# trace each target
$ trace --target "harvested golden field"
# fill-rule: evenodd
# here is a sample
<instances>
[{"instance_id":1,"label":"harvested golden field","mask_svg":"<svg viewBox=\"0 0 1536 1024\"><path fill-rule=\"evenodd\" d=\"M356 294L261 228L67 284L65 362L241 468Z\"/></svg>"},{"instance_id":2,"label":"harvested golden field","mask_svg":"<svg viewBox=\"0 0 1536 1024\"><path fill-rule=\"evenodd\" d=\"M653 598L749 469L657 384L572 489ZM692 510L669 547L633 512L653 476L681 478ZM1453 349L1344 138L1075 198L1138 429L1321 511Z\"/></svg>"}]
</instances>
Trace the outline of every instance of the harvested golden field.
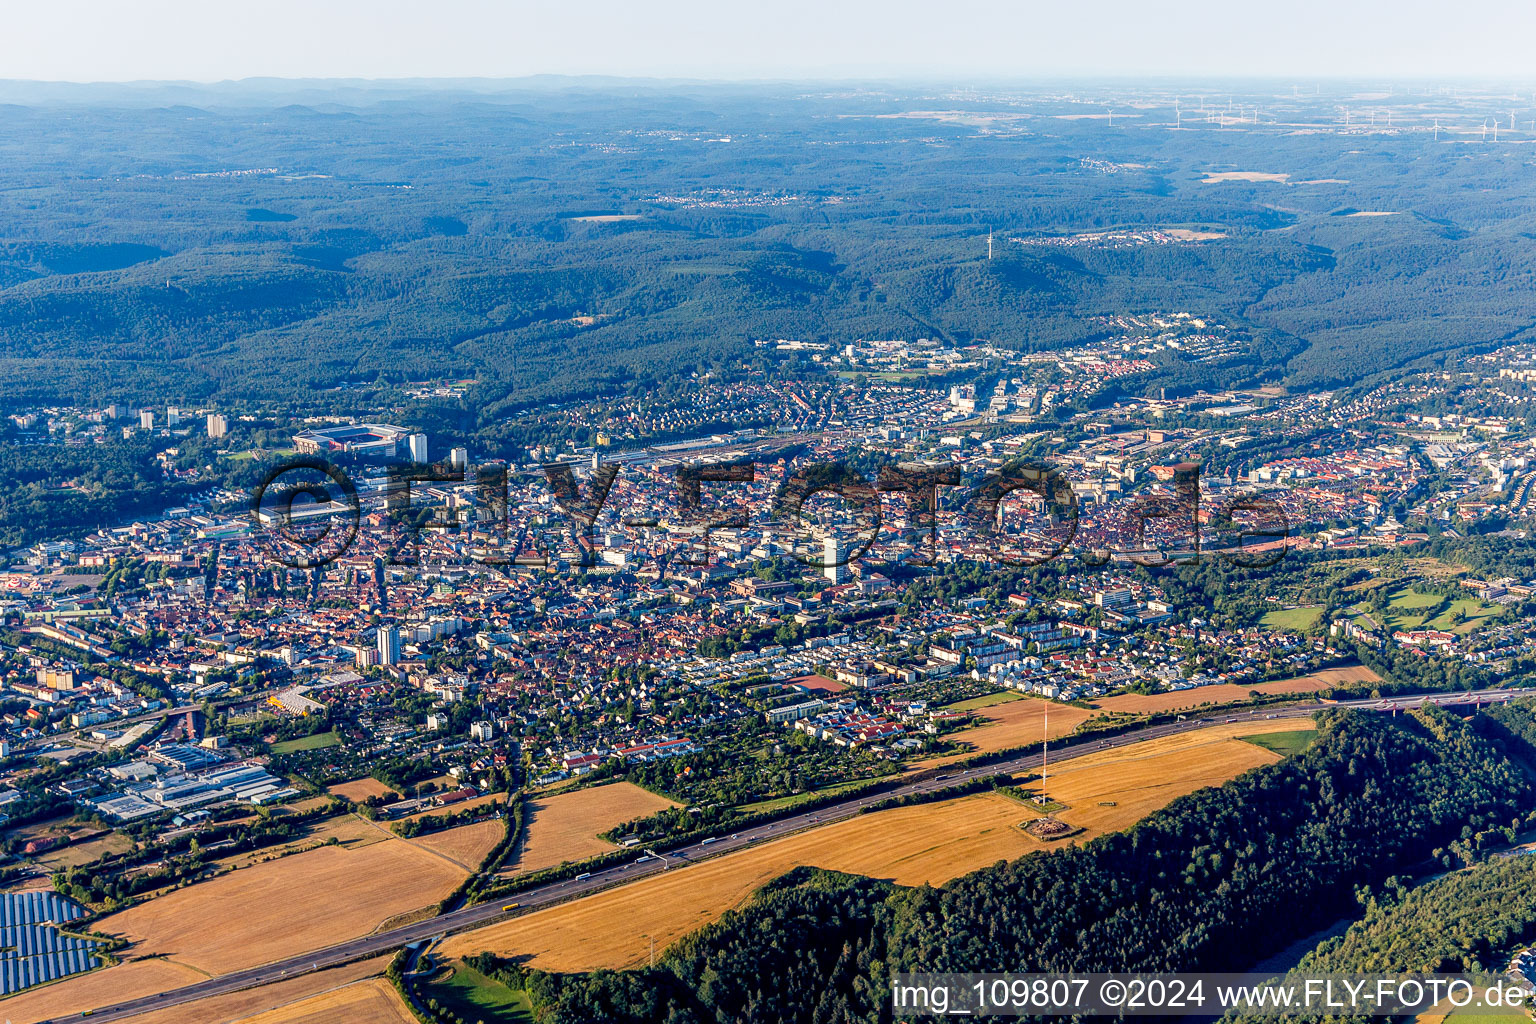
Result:
<instances>
[{"instance_id":1,"label":"harvested golden field","mask_svg":"<svg viewBox=\"0 0 1536 1024\"><path fill-rule=\"evenodd\" d=\"M1291 176L1287 173L1280 173L1245 171L1234 171L1230 172L1205 172L1206 176L1201 179L1202 183L1218 183L1235 181L1248 182L1263 182L1286 183Z\"/></svg>"},{"instance_id":2,"label":"harvested golden field","mask_svg":"<svg viewBox=\"0 0 1536 1024\"><path fill-rule=\"evenodd\" d=\"M440 856L395 838L356 849L330 846L237 870L101 919L95 930L120 935L131 943L128 955L161 954L215 975L266 962L369 933L384 919L437 902L467 874Z\"/></svg>"},{"instance_id":3,"label":"harvested golden field","mask_svg":"<svg viewBox=\"0 0 1536 1024\"><path fill-rule=\"evenodd\" d=\"M1045 737L1048 717L1049 738L1055 739L1069 734L1095 713L1075 706L1050 702L1037 698L1027 698L988 706L974 712L980 724L949 735L947 739L967 745L970 749L963 753L924 759L913 766L923 768L946 764L977 753L987 753L1039 742Z\"/></svg>"},{"instance_id":4,"label":"harvested golden field","mask_svg":"<svg viewBox=\"0 0 1536 1024\"><path fill-rule=\"evenodd\" d=\"M416 1024L416 1019L395 990L386 980L374 978L357 982L339 989L317 995L243 1020L241 1024L334 1024L339 1020L349 1024Z\"/></svg>"},{"instance_id":5,"label":"harvested golden field","mask_svg":"<svg viewBox=\"0 0 1536 1024\"><path fill-rule=\"evenodd\" d=\"M1053 816L1086 830L1075 841L1084 841L1104 832L1122 830L1179 797L1202 787L1219 785L1250 769L1279 761L1281 755L1238 738L1254 734L1313 730L1316 724L1310 719L1282 719L1225 724L1086 755L1049 767L1045 794L1068 807ZM1040 816L1021 803L1026 819ZM1024 788L1038 791L1038 782Z\"/></svg>"},{"instance_id":6,"label":"harvested golden field","mask_svg":"<svg viewBox=\"0 0 1536 1024\"><path fill-rule=\"evenodd\" d=\"M628 782L618 782L537 798L526 805L525 836L516 855L509 860L504 874L531 872L586 858L612 850L614 845L597 838L598 834L624 822L677 805L672 801Z\"/></svg>"},{"instance_id":7,"label":"harvested golden field","mask_svg":"<svg viewBox=\"0 0 1536 1024\"><path fill-rule=\"evenodd\" d=\"M1303 677L1256 684L1220 684L1151 695L1124 694L1098 700L1095 706L1104 711L1144 713L1187 709L1248 701L1253 690L1263 694L1305 694L1323 691L1335 686L1379 682L1381 678L1363 664L1323 669Z\"/></svg>"},{"instance_id":8,"label":"harvested golden field","mask_svg":"<svg viewBox=\"0 0 1536 1024\"><path fill-rule=\"evenodd\" d=\"M393 835L357 815L349 813L322 819L313 823L291 842L276 846L241 852L217 859L217 863L225 867L245 867L278 859L288 851L308 851L333 838L348 850L357 850L369 845L389 840Z\"/></svg>"},{"instance_id":9,"label":"harvested golden field","mask_svg":"<svg viewBox=\"0 0 1536 1024\"><path fill-rule=\"evenodd\" d=\"M281 1013L303 1012L305 1004L314 999L324 999L369 983L363 979L375 978L386 969L389 957L378 957L309 974L257 988L195 1001L132 1017L133 1024L243 1024L253 1019L265 1022L288 1021ZM331 1020L345 1024L395 1024L396 1018L381 1011L371 1015L336 1014ZM393 997L393 989L384 983Z\"/></svg>"},{"instance_id":10,"label":"harvested golden field","mask_svg":"<svg viewBox=\"0 0 1536 1024\"><path fill-rule=\"evenodd\" d=\"M408 841L412 844L448 858L465 866L466 871L475 871L490 851L501 841L505 834L505 822L501 819L494 819L416 837Z\"/></svg>"},{"instance_id":11,"label":"harvested golden field","mask_svg":"<svg viewBox=\"0 0 1536 1024\"><path fill-rule=\"evenodd\" d=\"M205 975L189 967L156 959L130 962L99 970L14 996L0 1002L0 1021L22 1022L43 1020L78 1014L82 1011L161 992L206 980Z\"/></svg>"},{"instance_id":12,"label":"harvested golden field","mask_svg":"<svg viewBox=\"0 0 1536 1024\"><path fill-rule=\"evenodd\" d=\"M907 883L940 882L980 866L1027 852L1032 842L1012 827L1024 817L1020 803L991 793L944 802L866 815L663 874L567 904L447 939L440 950L445 958L470 956L484 949L532 954L532 965L559 971L636 965L647 958L651 936L659 949L743 903L764 883L796 865L810 864L888 877Z\"/></svg>"},{"instance_id":13,"label":"harvested golden field","mask_svg":"<svg viewBox=\"0 0 1536 1024\"><path fill-rule=\"evenodd\" d=\"M867 814L684 867L558 906L447 939L439 951L446 957L465 957L488 949L507 955L527 955L535 967L566 972L637 965L647 959L651 937L659 949L747 901L762 884L796 866L809 865L889 879L901 884L941 884L961 874L1043 848L1015 826L1038 816L1024 803L999 793L987 793ZM1176 797L1279 759L1277 754L1233 736L1313 727L1311 722L1266 720L1205 729L1066 761L1050 781L1049 794L1073 806L1058 817L1089 830L1078 839L1127 826Z\"/></svg>"},{"instance_id":14,"label":"harvested golden field","mask_svg":"<svg viewBox=\"0 0 1536 1024\"><path fill-rule=\"evenodd\" d=\"M329 793L360 803L365 801L370 797L383 797L395 792L388 786L371 776L327 787Z\"/></svg>"}]
</instances>

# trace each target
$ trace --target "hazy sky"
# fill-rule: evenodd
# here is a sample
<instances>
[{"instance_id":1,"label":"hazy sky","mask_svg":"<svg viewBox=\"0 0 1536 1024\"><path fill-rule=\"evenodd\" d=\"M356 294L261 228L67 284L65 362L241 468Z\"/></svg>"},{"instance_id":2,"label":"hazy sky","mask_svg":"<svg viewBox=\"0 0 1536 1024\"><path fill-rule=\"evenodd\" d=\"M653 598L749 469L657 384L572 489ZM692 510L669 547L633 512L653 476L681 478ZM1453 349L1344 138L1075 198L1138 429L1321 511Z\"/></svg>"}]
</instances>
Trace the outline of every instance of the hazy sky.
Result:
<instances>
[{"instance_id":1,"label":"hazy sky","mask_svg":"<svg viewBox=\"0 0 1536 1024\"><path fill-rule=\"evenodd\" d=\"M1158 0L854 0L788 0L760 4L727 0L409 0L12 0L0 8L0 78L84 81L155 79L221 80L248 77L510 77L544 73L726 78L903 76L1234 75L1388 77L1407 82L1450 76L1536 78L1528 51L1536 24L1536 4L1528 0L1239 0L1169 3Z\"/></svg>"}]
</instances>

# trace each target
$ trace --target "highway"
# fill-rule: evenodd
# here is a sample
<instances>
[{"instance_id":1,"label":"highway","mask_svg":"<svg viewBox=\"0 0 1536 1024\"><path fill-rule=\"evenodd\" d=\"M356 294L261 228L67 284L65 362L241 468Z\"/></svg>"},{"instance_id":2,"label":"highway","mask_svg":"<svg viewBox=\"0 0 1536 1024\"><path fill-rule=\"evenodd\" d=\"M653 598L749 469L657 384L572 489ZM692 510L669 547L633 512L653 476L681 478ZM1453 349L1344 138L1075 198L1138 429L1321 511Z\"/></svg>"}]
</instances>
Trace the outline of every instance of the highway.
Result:
<instances>
[{"instance_id":1,"label":"highway","mask_svg":"<svg viewBox=\"0 0 1536 1024\"><path fill-rule=\"evenodd\" d=\"M143 997L60 1018L54 1022L89 1017L93 1022L120 1020L155 1009L268 984L359 959L389 952L411 943L484 925L490 922L567 902L614 886L857 815L867 806L894 798L931 793L959 786L979 776L1019 772L1040 767L1041 755L1034 753L917 779L874 795L858 796L794 816L657 854L636 850L636 860L593 871L585 877L556 882L514 893L490 903L468 906L437 917L279 961L242 970L156 995ZM1432 704L1457 706L1507 701L1516 697L1536 695L1536 688L1405 695L1389 698L1234 709L1228 712L1213 711L1108 737L1059 746L1050 752L1052 765L1093 753L1229 722L1307 717L1327 707L1352 707L1377 711L1392 711ZM501 909L512 902L519 906L513 914Z\"/></svg>"}]
</instances>

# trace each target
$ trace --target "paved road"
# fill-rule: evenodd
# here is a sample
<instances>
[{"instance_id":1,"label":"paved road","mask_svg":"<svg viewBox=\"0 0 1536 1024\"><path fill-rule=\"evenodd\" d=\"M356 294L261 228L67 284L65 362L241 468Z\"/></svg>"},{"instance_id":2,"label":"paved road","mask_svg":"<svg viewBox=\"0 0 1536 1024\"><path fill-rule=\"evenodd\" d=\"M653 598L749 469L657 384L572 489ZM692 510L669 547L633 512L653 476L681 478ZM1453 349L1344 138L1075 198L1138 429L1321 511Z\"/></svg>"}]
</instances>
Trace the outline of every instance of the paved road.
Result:
<instances>
[{"instance_id":1,"label":"paved road","mask_svg":"<svg viewBox=\"0 0 1536 1024\"><path fill-rule=\"evenodd\" d=\"M494 920L541 909L703 859L769 841L802 830L853 817L869 805L888 799L951 789L978 776L1017 772L1039 767L1041 755L1031 754L918 779L874 795L856 797L795 816L655 855L636 851L637 860L595 871L582 878L556 882L514 894L493 903L470 906L428 920L352 940L311 953L225 975L182 988L87 1011L92 1022L118 1020L155 1009L268 984L360 958L389 952L415 942L479 926ZM1054 749L1051 755L1054 764L1096 752L1229 722L1306 717L1329 705L1388 711L1431 704L1454 705L1495 702L1536 694L1536 688L1411 695L1379 700L1342 701L1335 705L1312 703L1215 712ZM88 1014L78 1014L54 1020L78 1020ZM519 905L512 913L502 909L511 902Z\"/></svg>"}]
</instances>

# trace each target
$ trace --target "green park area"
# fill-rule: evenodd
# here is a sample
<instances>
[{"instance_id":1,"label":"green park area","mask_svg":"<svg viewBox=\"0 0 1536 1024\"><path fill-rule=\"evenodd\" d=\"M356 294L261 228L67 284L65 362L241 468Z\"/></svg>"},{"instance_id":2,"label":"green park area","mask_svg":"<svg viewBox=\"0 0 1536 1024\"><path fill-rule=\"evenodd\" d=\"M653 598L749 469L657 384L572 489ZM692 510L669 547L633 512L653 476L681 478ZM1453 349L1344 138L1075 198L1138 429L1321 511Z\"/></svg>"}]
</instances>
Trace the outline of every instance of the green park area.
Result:
<instances>
[{"instance_id":1,"label":"green park area","mask_svg":"<svg viewBox=\"0 0 1536 1024\"><path fill-rule=\"evenodd\" d=\"M1322 612L1321 606L1306 606L1293 608L1278 609L1267 612L1260 619L1261 626L1271 630L1290 632L1302 632L1316 624Z\"/></svg>"},{"instance_id":2,"label":"green park area","mask_svg":"<svg viewBox=\"0 0 1536 1024\"><path fill-rule=\"evenodd\" d=\"M1263 747L1283 756L1290 756L1301 752L1311 745L1317 735L1314 729L1257 734L1241 737L1244 741Z\"/></svg>"},{"instance_id":3,"label":"green park area","mask_svg":"<svg viewBox=\"0 0 1536 1024\"><path fill-rule=\"evenodd\" d=\"M446 1011L465 1021L494 1021L498 1024L519 1024L533 1021L531 1006L524 991L511 989L496 980L478 972L463 961L453 961L446 976L440 975L420 991L423 998L435 1002L439 1011Z\"/></svg>"},{"instance_id":4,"label":"green park area","mask_svg":"<svg viewBox=\"0 0 1536 1024\"><path fill-rule=\"evenodd\" d=\"M1466 635L1500 614L1501 609L1471 596L1451 597L1421 593L1404 587L1390 593L1387 614L1378 620L1390 632L1430 629Z\"/></svg>"},{"instance_id":5,"label":"green park area","mask_svg":"<svg viewBox=\"0 0 1536 1024\"><path fill-rule=\"evenodd\" d=\"M333 732L326 732L291 740L283 741L272 745L271 750L272 754L286 754L295 752L321 749L337 745L341 742L340 737Z\"/></svg>"}]
</instances>

